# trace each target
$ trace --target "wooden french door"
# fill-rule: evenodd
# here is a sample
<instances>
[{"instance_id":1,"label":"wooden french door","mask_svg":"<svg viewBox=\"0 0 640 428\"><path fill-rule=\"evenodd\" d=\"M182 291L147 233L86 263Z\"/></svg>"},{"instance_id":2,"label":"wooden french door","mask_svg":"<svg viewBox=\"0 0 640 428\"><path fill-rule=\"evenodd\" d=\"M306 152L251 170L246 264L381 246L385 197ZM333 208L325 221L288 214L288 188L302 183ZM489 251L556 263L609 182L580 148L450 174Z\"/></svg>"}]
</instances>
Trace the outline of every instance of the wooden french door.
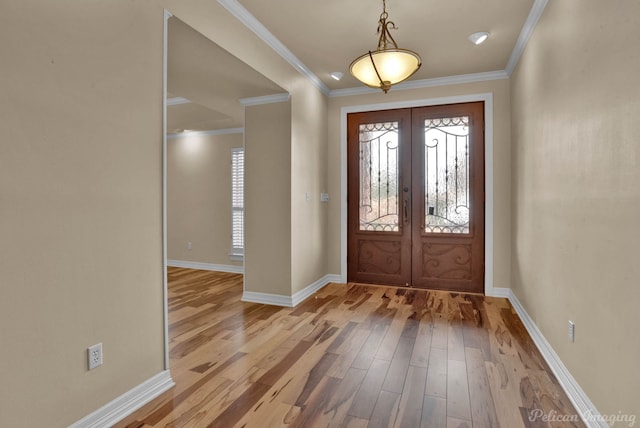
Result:
<instances>
[{"instance_id":1,"label":"wooden french door","mask_svg":"<svg viewBox=\"0 0 640 428\"><path fill-rule=\"evenodd\" d=\"M348 114L348 248L347 253L348 281L483 293L484 287L484 106L481 102Z\"/></svg>"}]
</instances>

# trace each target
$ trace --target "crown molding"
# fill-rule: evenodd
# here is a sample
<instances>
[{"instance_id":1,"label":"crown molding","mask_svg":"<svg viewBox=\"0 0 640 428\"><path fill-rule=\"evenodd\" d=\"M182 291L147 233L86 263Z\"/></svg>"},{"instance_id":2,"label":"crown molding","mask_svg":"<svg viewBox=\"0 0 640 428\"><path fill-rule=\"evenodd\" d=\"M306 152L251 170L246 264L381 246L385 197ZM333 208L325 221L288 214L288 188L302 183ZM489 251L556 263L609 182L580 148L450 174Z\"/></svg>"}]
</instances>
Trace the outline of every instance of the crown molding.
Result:
<instances>
[{"instance_id":1,"label":"crown molding","mask_svg":"<svg viewBox=\"0 0 640 428\"><path fill-rule=\"evenodd\" d=\"M169 98L166 100L166 104L167 106L184 104L189 103L191 103L191 101L185 98L179 97L171 97L173 98Z\"/></svg>"},{"instance_id":2,"label":"crown molding","mask_svg":"<svg viewBox=\"0 0 640 428\"><path fill-rule=\"evenodd\" d=\"M416 89L439 86L505 79L509 78L520 58L549 0L535 0L525 22L504 70L443 77L437 78L408 81L394 86L394 90L401 90ZM330 97L348 96L377 93L378 89L366 87L359 87L331 90L277 38L245 8L236 0L217 0L221 5L248 28L298 71L305 76L326 95ZM246 104L241 101L244 105L258 105L256 104Z\"/></svg>"},{"instance_id":3,"label":"crown molding","mask_svg":"<svg viewBox=\"0 0 640 428\"><path fill-rule=\"evenodd\" d=\"M503 69L498 71L486 72L426 79L407 81L393 86L393 90L412 90L430 87L469 83L485 81L506 79L510 76ZM375 93L379 93L380 89L363 86L351 88L332 90L329 95L331 97L338 97L367 94Z\"/></svg>"},{"instance_id":4,"label":"crown molding","mask_svg":"<svg viewBox=\"0 0 640 428\"><path fill-rule=\"evenodd\" d=\"M252 106L257 105L277 103L289 101L290 97L290 93L282 93L278 94L264 96L245 98L240 99L239 102L244 106Z\"/></svg>"},{"instance_id":5,"label":"crown molding","mask_svg":"<svg viewBox=\"0 0 640 428\"><path fill-rule=\"evenodd\" d=\"M532 34L549 0L535 0L523 27L517 40L511 55L505 68L505 71L509 77L515 68Z\"/></svg>"},{"instance_id":6,"label":"crown molding","mask_svg":"<svg viewBox=\"0 0 640 428\"><path fill-rule=\"evenodd\" d=\"M195 131L185 132L181 133L167 134L167 139L174 139L191 137L196 136L220 135L237 134L244 134L244 128L228 128L226 129L222 129L199 131Z\"/></svg>"},{"instance_id":7,"label":"crown molding","mask_svg":"<svg viewBox=\"0 0 640 428\"><path fill-rule=\"evenodd\" d=\"M326 95L329 95L330 89L299 59L278 39L244 7L236 0L218 0L218 3L222 5L225 9L252 31L262 40L299 72L305 76L322 92Z\"/></svg>"}]
</instances>

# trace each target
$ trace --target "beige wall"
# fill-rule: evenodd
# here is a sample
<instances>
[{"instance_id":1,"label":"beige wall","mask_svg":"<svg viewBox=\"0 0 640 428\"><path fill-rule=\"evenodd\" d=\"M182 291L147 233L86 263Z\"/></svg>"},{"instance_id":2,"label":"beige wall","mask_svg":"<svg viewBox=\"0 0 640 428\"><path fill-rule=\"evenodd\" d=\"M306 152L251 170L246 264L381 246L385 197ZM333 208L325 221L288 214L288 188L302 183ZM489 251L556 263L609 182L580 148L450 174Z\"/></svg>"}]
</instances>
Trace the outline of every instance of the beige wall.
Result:
<instances>
[{"instance_id":1,"label":"beige wall","mask_svg":"<svg viewBox=\"0 0 640 428\"><path fill-rule=\"evenodd\" d=\"M289 296L307 286L327 273L326 251L325 244L329 226L327 218L328 205L319 203L319 194L326 185L326 162L322 161L326 153L326 144L327 102L325 97L307 78L303 76L271 49L266 47L259 38L216 2L182 1L167 1L169 10L182 20L255 69L290 93L292 108L290 122L291 138L289 145L291 163L285 165L291 175L289 189L270 189L279 199L285 191L289 196L290 215L289 248L293 255L287 262L294 264L290 269L286 294L283 283L273 290L263 286L265 292ZM245 256L245 273L252 261ZM311 201L306 203L305 191L310 191Z\"/></svg>"},{"instance_id":2,"label":"beige wall","mask_svg":"<svg viewBox=\"0 0 640 428\"><path fill-rule=\"evenodd\" d=\"M245 291L290 296L291 292L291 148L291 101L246 107L245 112L245 210L245 268L244 287Z\"/></svg>"},{"instance_id":3,"label":"beige wall","mask_svg":"<svg viewBox=\"0 0 640 428\"><path fill-rule=\"evenodd\" d=\"M162 91L162 9L148 8L144 2L59 2L3 1L0 22L1 91L0 106L4 134L0 144L0 257L1 286L0 311L0 427L64 427L163 370L162 301L161 143ZM91 372L86 369L86 347L102 341L105 365Z\"/></svg>"},{"instance_id":4,"label":"beige wall","mask_svg":"<svg viewBox=\"0 0 640 428\"><path fill-rule=\"evenodd\" d=\"M512 78L514 184L513 189L513 290L546 338L602 414L633 413L640 416L640 343L636 331L640 318L636 303L640 300L638 250L640 239L640 86L638 82L640 33L639 29L640 2L622 1L615 4L594 0L549 3ZM569 343L566 332L568 319L576 323L576 343Z\"/></svg>"},{"instance_id":5,"label":"beige wall","mask_svg":"<svg viewBox=\"0 0 640 428\"><path fill-rule=\"evenodd\" d=\"M638 131L639 95L635 78L638 62L637 2L625 1L625 12L594 0L550 3L512 81L515 153L510 153L509 82L497 81L324 100L315 87L214 1L185 0L92 2L29 0L4 0L0 17L0 40L1 76L0 116L4 119L0 149L0 266L2 289L0 308L2 359L0 366L0 426L67 426L163 370L161 164L163 7L291 93L291 103L280 104L270 123L281 124L279 144L247 147L247 166L255 165L256 175L247 174L247 208L281 205L288 209L269 212L278 235L273 248L260 241L254 270L246 273L254 291L289 295L324 273L340 273L340 107L488 92L494 93L494 287L506 287L513 278L515 292L588 394L602 412L638 412L636 388L640 383L635 365L640 352L630 326L636 326L639 266L633 258L640 228ZM104 344L105 364L92 372L86 371L86 347L98 342ZM261 233L267 221L255 211L257 218L247 220L247 233ZM577 342L569 346L564 337L568 318L577 322ZM307 233L327 240L326 257L314 240L298 243ZM511 228L511 158L516 169L513 197L514 222ZM315 204L325 185L332 198L328 205ZM328 121L327 147L323 148L323 128ZM309 189L312 203L299 199ZM261 172L267 164L276 169Z\"/></svg>"},{"instance_id":6,"label":"beige wall","mask_svg":"<svg viewBox=\"0 0 640 428\"><path fill-rule=\"evenodd\" d=\"M167 245L168 259L173 260L206 263L210 264L242 266L242 261L230 261L231 245L231 157L232 148L243 148L243 133L223 135L206 135L184 136L168 139L167 144ZM191 251L187 247L188 242L192 243Z\"/></svg>"},{"instance_id":7,"label":"beige wall","mask_svg":"<svg viewBox=\"0 0 640 428\"><path fill-rule=\"evenodd\" d=\"M505 79L482 82L435 87L413 90L401 90L393 89L386 94L382 93L343 97L333 97L329 99L328 186L331 198L329 205L328 230L328 271L333 274L339 274L341 270L341 256L340 252L341 236L341 203L340 199L341 181L341 108L346 107L410 101L488 93L493 94L493 166L494 184L493 188L494 200L494 242L493 255L494 287L510 287L510 253L511 249L510 224L511 207L510 130L509 82Z\"/></svg>"},{"instance_id":8,"label":"beige wall","mask_svg":"<svg viewBox=\"0 0 640 428\"><path fill-rule=\"evenodd\" d=\"M163 7L293 94L317 91L302 76L217 3L192 0L81 2L76 1L4 0L0 17L0 53L2 60L0 109L4 135L0 146L0 265L2 288L0 311L2 354L0 368L0 425L14 427L65 426L92 412L163 370L162 223L162 199L161 186ZM104 343L104 366L90 372L86 370L86 347L99 342ZM311 130L322 126L324 118L306 108L292 113L286 123L309 122ZM284 197L291 204L291 184L286 188L271 189L273 199ZM290 255L285 280L291 293ZM291 168L286 166L287 181L291 181Z\"/></svg>"},{"instance_id":9,"label":"beige wall","mask_svg":"<svg viewBox=\"0 0 640 428\"><path fill-rule=\"evenodd\" d=\"M291 293L296 293L327 274L327 218L328 204L320 202L320 193L327 190L327 99L307 83L306 91L302 87L292 99L293 111L306 112L304 120L292 120L291 165ZM306 192L309 192L310 201L306 201Z\"/></svg>"}]
</instances>

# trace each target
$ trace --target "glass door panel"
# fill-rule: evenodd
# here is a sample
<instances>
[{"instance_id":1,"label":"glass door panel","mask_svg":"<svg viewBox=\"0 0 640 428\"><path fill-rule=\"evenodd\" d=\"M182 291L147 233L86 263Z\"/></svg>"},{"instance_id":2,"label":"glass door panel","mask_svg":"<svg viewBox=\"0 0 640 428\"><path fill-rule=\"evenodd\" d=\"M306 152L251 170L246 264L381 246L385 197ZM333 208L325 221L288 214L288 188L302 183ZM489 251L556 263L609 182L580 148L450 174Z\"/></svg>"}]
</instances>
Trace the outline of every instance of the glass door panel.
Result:
<instances>
[{"instance_id":1,"label":"glass door panel","mask_svg":"<svg viewBox=\"0 0 640 428\"><path fill-rule=\"evenodd\" d=\"M360 179L359 194L359 230L364 231L378 231L399 232L399 146L398 135L398 121L394 122L359 124L359 133L360 164L359 173Z\"/></svg>"},{"instance_id":2,"label":"glass door panel","mask_svg":"<svg viewBox=\"0 0 640 428\"><path fill-rule=\"evenodd\" d=\"M424 175L425 187L424 210L424 232L431 233L469 233L470 208L469 203L469 116L424 119Z\"/></svg>"},{"instance_id":3,"label":"glass door panel","mask_svg":"<svg viewBox=\"0 0 640 428\"><path fill-rule=\"evenodd\" d=\"M477 102L347 114L347 281L473 292L483 292L484 278L484 104Z\"/></svg>"},{"instance_id":4,"label":"glass door panel","mask_svg":"<svg viewBox=\"0 0 640 428\"><path fill-rule=\"evenodd\" d=\"M411 272L411 229L409 208L411 180L411 111L407 109L349 114L347 123L348 141L347 147L348 153L348 227L347 260L348 280L382 284L409 285Z\"/></svg>"}]
</instances>

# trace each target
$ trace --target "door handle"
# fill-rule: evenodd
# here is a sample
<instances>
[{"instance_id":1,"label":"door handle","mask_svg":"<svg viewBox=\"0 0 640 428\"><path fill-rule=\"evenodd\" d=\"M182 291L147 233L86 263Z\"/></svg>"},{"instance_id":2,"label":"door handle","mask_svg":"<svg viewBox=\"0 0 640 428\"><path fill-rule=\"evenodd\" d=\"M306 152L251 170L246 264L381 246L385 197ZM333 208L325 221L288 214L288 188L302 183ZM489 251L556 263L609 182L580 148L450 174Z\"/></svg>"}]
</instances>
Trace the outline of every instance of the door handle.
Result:
<instances>
[{"instance_id":1,"label":"door handle","mask_svg":"<svg viewBox=\"0 0 640 428\"><path fill-rule=\"evenodd\" d=\"M408 199L407 195L409 191L409 187L405 186L404 188L403 186L403 191L405 194L403 200L403 223L406 225L410 224L409 223L408 203Z\"/></svg>"},{"instance_id":2,"label":"door handle","mask_svg":"<svg viewBox=\"0 0 640 428\"><path fill-rule=\"evenodd\" d=\"M405 198L404 201L403 206L404 216L403 214L404 220L404 224L407 225L408 223L409 218L408 213L408 199Z\"/></svg>"}]
</instances>

